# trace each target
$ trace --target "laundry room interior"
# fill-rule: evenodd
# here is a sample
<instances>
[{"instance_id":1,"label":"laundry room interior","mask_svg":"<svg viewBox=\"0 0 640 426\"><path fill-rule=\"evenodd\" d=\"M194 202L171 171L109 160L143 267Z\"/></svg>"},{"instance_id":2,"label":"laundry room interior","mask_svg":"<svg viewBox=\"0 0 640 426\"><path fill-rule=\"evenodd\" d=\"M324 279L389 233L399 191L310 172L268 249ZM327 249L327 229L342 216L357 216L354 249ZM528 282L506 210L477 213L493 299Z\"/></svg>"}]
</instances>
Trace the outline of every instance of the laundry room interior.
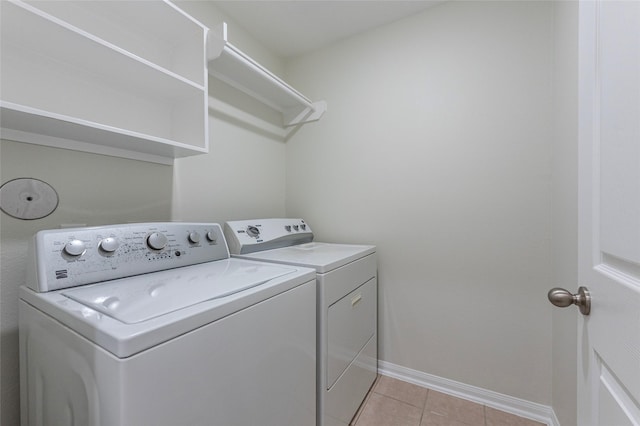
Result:
<instances>
[{"instance_id":1,"label":"laundry room interior","mask_svg":"<svg viewBox=\"0 0 640 426\"><path fill-rule=\"evenodd\" d=\"M28 245L35 232L46 229L155 221L216 222L262 218L302 218L313 228L315 240L377 246L378 289L378 367L381 374L447 392L551 425L577 425L576 309L555 309L546 298L552 287L576 288L578 247L578 1L439 1L405 16L307 51L287 55L264 45L249 26L233 19L231 2L175 0L174 4L210 29L226 22L229 41L311 100L326 102L326 111L318 120L282 128L282 114L213 76L208 76L208 153L175 159L168 164L79 149L2 139L0 147L1 184L20 178L40 179L53 187L60 198L56 210L40 220L22 220L0 213L1 270L0 423L7 426L20 424L18 288L24 286ZM288 26L265 14L264 25L275 28ZM333 19L340 20L339 4Z\"/></svg>"}]
</instances>

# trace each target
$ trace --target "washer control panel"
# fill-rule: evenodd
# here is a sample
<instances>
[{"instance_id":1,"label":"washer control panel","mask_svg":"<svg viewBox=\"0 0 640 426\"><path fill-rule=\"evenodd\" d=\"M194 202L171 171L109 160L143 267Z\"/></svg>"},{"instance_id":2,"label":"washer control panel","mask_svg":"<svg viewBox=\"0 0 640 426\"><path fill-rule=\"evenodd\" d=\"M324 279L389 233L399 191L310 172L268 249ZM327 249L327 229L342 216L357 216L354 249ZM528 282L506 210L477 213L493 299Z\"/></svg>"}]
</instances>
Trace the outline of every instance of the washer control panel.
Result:
<instances>
[{"instance_id":1,"label":"washer control panel","mask_svg":"<svg viewBox=\"0 0 640 426\"><path fill-rule=\"evenodd\" d=\"M243 254L311 242L313 239L313 234L309 225L302 219L274 218L266 219L235 221L225 222L224 231L231 254Z\"/></svg>"},{"instance_id":2,"label":"washer control panel","mask_svg":"<svg viewBox=\"0 0 640 426\"><path fill-rule=\"evenodd\" d=\"M185 266L229 258L229 252L220 225L213 223L167 223L130 224L41 231L36 234L30 248L30 257L27 275L27 286L35 291L43 292Z\"/></svg>"}]
</instances>

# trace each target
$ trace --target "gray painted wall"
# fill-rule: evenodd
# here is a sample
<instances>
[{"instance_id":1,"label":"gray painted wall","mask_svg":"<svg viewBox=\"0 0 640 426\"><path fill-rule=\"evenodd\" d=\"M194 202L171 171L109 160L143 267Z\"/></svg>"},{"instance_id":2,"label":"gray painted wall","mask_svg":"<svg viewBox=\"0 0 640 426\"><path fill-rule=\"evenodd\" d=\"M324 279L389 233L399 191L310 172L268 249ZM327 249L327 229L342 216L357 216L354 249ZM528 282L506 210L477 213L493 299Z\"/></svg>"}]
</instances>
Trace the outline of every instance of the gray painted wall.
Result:
<instances>
[{"instance_id":1,"label":"gray painted wall","mask_svg":"<svg viewBox=\"0 0 640 426\"><path fill-rule=\"evenodd\" d=\"M455 2L446 2L427 11L292 60L286 67L288 81L311 98L326 98L329 107L324 119L303 129L287 143L287 215L305 217L321 240L373 243L379 248L379 346L381 359L405 367L546 405L551 405L551 308L545 297L551 283L551 231L553 112L553 5L549 2Z\"/></svg>"}]
</instances>

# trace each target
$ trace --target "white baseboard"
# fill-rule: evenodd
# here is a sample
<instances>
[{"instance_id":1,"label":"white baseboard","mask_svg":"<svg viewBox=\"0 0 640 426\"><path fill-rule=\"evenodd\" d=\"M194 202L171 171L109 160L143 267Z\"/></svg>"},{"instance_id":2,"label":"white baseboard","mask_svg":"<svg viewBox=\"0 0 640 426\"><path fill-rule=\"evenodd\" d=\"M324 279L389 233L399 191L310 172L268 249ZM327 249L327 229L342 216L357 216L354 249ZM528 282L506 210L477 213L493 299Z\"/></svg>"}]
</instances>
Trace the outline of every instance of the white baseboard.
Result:
<instances>
[{"instance_id":1,"label":"white baseboard","mask_svg":"<svg viewBox=\"0 0 640 426\"><path fill-rule=\"evenodd\" d=\"M543 423L549 426L560 426L559 422L552 407L546 406L495 392L422 372L380 360L378 364L379 373L394 378L401 380L477 403L509 413Z\"/></svg>"}]
</instances>

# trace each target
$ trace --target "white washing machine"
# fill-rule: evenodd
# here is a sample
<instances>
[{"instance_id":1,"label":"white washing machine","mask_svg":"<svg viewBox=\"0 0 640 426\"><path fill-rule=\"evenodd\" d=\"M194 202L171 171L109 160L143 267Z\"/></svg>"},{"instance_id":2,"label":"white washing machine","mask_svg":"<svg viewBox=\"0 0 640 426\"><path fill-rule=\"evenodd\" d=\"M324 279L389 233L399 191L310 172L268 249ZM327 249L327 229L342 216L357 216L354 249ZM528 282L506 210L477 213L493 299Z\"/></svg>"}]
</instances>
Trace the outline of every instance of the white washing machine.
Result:
<instances>
[{"instance_id":1,"label":"white washing machine","mask_svg":"<svg viewBox=\"0 0 640 426\"><path fill-rule=\"evenodd\" d=\"M142 426L147 425L188 426L315 425L315 398L316 341L315 334L315 272L311 269L231 258L219 224L151 223L43 231L35 235L26 287L20 289L19 325L20 337L21 413L22 425Z\"/></svg>"},{"instance_id":2,"label":"white washing machine","mask_svg":"<svg viewBox=\"0 0 640 426\"><path fill-rule=\"evenodd\" d=\"M377 270L375 246L336 244L314 242L311 227L301 219L262 219L260 220L232 221L225 224L224 230L232 255L241 258L314 268L317 275L317 346L318 350L317 381L318 385L317 426L344 426L349 424L377 376Z\"/></svg>"}]
</instances>

